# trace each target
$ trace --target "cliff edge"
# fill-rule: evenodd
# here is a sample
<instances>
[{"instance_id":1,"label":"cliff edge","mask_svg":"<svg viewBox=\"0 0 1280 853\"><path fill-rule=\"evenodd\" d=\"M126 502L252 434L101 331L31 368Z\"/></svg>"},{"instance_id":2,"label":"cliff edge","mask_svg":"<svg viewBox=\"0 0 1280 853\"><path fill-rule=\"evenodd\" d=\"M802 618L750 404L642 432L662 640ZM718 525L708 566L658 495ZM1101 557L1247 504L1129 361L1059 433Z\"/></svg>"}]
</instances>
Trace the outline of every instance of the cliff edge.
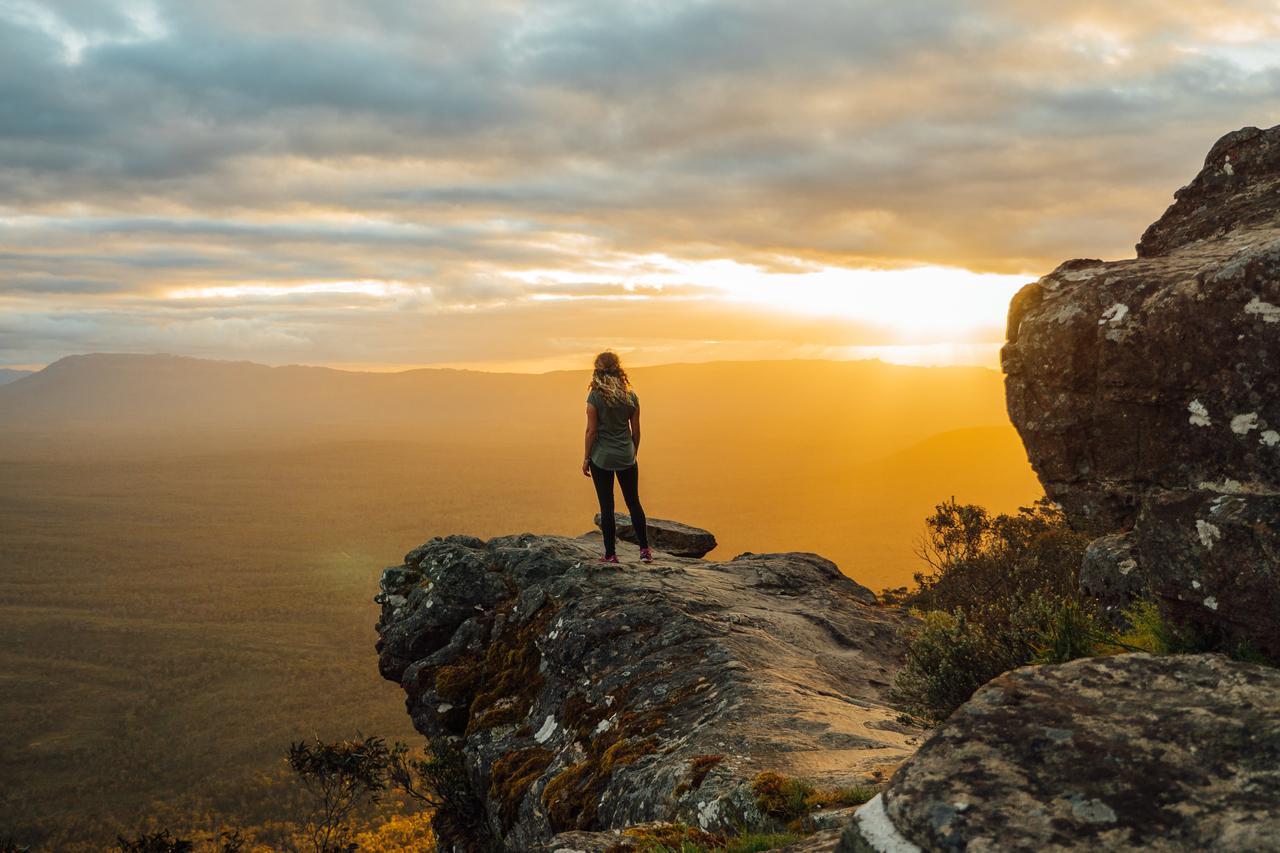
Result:
<instances>
[{"instance_id":1,"label":"cliff edge","mask_svg":"<svg viewBox=\"0 0 1280 853\"><path fill-rule=\"evenodd\" d=\"M599 535L572 538L526 535L483 540L459 536L433 539L383 574L378 648L381 673L402 685L415 727L430 739L456 748L478 807L471 816L448 816L441 828L443 843L462 850L484 838L496 839L510 850L527 850L565 833L627 827L654 821L678 821L706 831L733 831L761 819L751 782L764 770L834 788L865 784L886 775L913 750L918 731L901 725L886 695L903 651L898 633L908 616L877 604L874 596L817 554L745 554L720 563L658 553L652 565L639 563L636 548L620 542L621 565L599 564Z\"/></svg>"}]
</instances>

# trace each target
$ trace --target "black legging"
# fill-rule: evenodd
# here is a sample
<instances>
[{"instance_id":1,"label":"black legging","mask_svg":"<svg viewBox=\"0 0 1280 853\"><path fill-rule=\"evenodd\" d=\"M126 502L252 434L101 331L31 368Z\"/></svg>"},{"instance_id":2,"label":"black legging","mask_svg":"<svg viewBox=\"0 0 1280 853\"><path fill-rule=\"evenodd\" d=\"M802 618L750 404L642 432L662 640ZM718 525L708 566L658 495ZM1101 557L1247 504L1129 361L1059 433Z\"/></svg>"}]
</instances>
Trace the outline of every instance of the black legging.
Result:
<instances>
[{"instance_id":1,"label":"black legging","mask_svg":"<svg viewBox=\"0 0 1280 853\"><path fill-rule=\"evenodd\" d=\"M591 461L590 470L599 501L606 556L614 555L616 551L616 527L614 515L614 491L613 486L615 473L622 492L640 548L647 548L647 522L638 494L638 464L633 464L629 467L616 471L600 468Z\"/></svg>"}]
</instances>

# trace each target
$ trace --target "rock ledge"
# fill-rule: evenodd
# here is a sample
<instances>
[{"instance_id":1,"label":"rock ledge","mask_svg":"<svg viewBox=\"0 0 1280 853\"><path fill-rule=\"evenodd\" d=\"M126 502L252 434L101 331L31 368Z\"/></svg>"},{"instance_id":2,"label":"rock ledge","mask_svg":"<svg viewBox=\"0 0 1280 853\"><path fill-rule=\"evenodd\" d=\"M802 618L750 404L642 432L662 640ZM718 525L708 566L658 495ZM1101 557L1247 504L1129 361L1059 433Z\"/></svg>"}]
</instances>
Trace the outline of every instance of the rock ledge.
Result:
<instances>
[{"instance_id":1,"label":"rock ledge","mask_svg":"<svg viewBox=\"0 0 1280 853\"><path fill-rule=\"evenodd\" d=\"M452 843L481 831L503 840L508 850L531 850L559 833L620 828L664 819L719 832L760 819L749 782L765 769L832 787L866 784L910 755L918 732L899 723L886 695L902 653L899 630L910 617L895 608L877 606L830 562L812 554L746 555L724 563L660 555L652 565L639 564L635 547L620 544L621 565L600 565L598 534L576 539L525 534L484 541L459 535L433 540L408 554L404 564L383 572L378 658L382 675L403 685L414 726L430 739L448 741L460 749L470 786L480 801L479 826L458 826Z\"/></svg>"}]
</instances>

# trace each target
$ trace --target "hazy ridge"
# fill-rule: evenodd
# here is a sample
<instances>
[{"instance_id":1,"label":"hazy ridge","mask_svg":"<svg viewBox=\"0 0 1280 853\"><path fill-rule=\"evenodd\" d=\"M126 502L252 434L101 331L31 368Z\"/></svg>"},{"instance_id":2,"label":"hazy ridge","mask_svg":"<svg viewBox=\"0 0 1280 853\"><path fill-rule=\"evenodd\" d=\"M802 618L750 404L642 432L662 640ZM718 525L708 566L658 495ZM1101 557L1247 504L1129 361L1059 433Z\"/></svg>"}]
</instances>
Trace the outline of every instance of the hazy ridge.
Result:
<instances>
[{"instance_id":1,"label":"hazy ridge","mask_svg":"<svg viewBox=\"0 0 1280 853\"><path fill-rule=\"evenodd\" d=\"M0 368L0 385L8 384L32 375L35 371L6 368Z\"/></svg>"}]
</instances>

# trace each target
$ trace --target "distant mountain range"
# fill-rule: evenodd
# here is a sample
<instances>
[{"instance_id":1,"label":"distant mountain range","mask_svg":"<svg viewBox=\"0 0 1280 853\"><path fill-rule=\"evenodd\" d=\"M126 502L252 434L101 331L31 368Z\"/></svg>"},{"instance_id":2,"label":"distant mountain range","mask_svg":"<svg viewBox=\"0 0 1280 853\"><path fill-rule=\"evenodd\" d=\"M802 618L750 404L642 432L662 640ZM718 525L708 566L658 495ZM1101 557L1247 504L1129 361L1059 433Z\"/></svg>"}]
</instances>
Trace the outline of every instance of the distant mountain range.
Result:
<instances>
[{"instance_id":1,"label":"distant mountain range","mask_svg":"<svg viewBox=\"0 0 1280 853\"><path fill-rule=\"evenodd\" d=\"M4 385L32 375L35 371L4 368L0 368L0 385Z\"/></svg>"},{"instance_id":2,"label":"distant mountain range","mask_svg":"<svg viewBox=\"0 0 1280 853\"><path fill-rule=\"evenodd\" d=\"M46 434L69 431L150 436L175 430L213 435L283 435L363 438L404 438L506 444L545 440L573 444L581 432L588 371L561 371L535 375L424 368L394 373L356 372L305 366L279 367L161 355L92 355L66 357L27 377L0 387L0 431ZM756 464L777 457L841 464L879 458L942 432L973 427L1007 426L1001 377L992 370L970 367L906 367L874 361L796 361L678 364L634 369L631 376L640 395L643 421L654 436L689 436L678 452L716 452L727 449L752 455Z\"/></svg>"}]
</instances>

